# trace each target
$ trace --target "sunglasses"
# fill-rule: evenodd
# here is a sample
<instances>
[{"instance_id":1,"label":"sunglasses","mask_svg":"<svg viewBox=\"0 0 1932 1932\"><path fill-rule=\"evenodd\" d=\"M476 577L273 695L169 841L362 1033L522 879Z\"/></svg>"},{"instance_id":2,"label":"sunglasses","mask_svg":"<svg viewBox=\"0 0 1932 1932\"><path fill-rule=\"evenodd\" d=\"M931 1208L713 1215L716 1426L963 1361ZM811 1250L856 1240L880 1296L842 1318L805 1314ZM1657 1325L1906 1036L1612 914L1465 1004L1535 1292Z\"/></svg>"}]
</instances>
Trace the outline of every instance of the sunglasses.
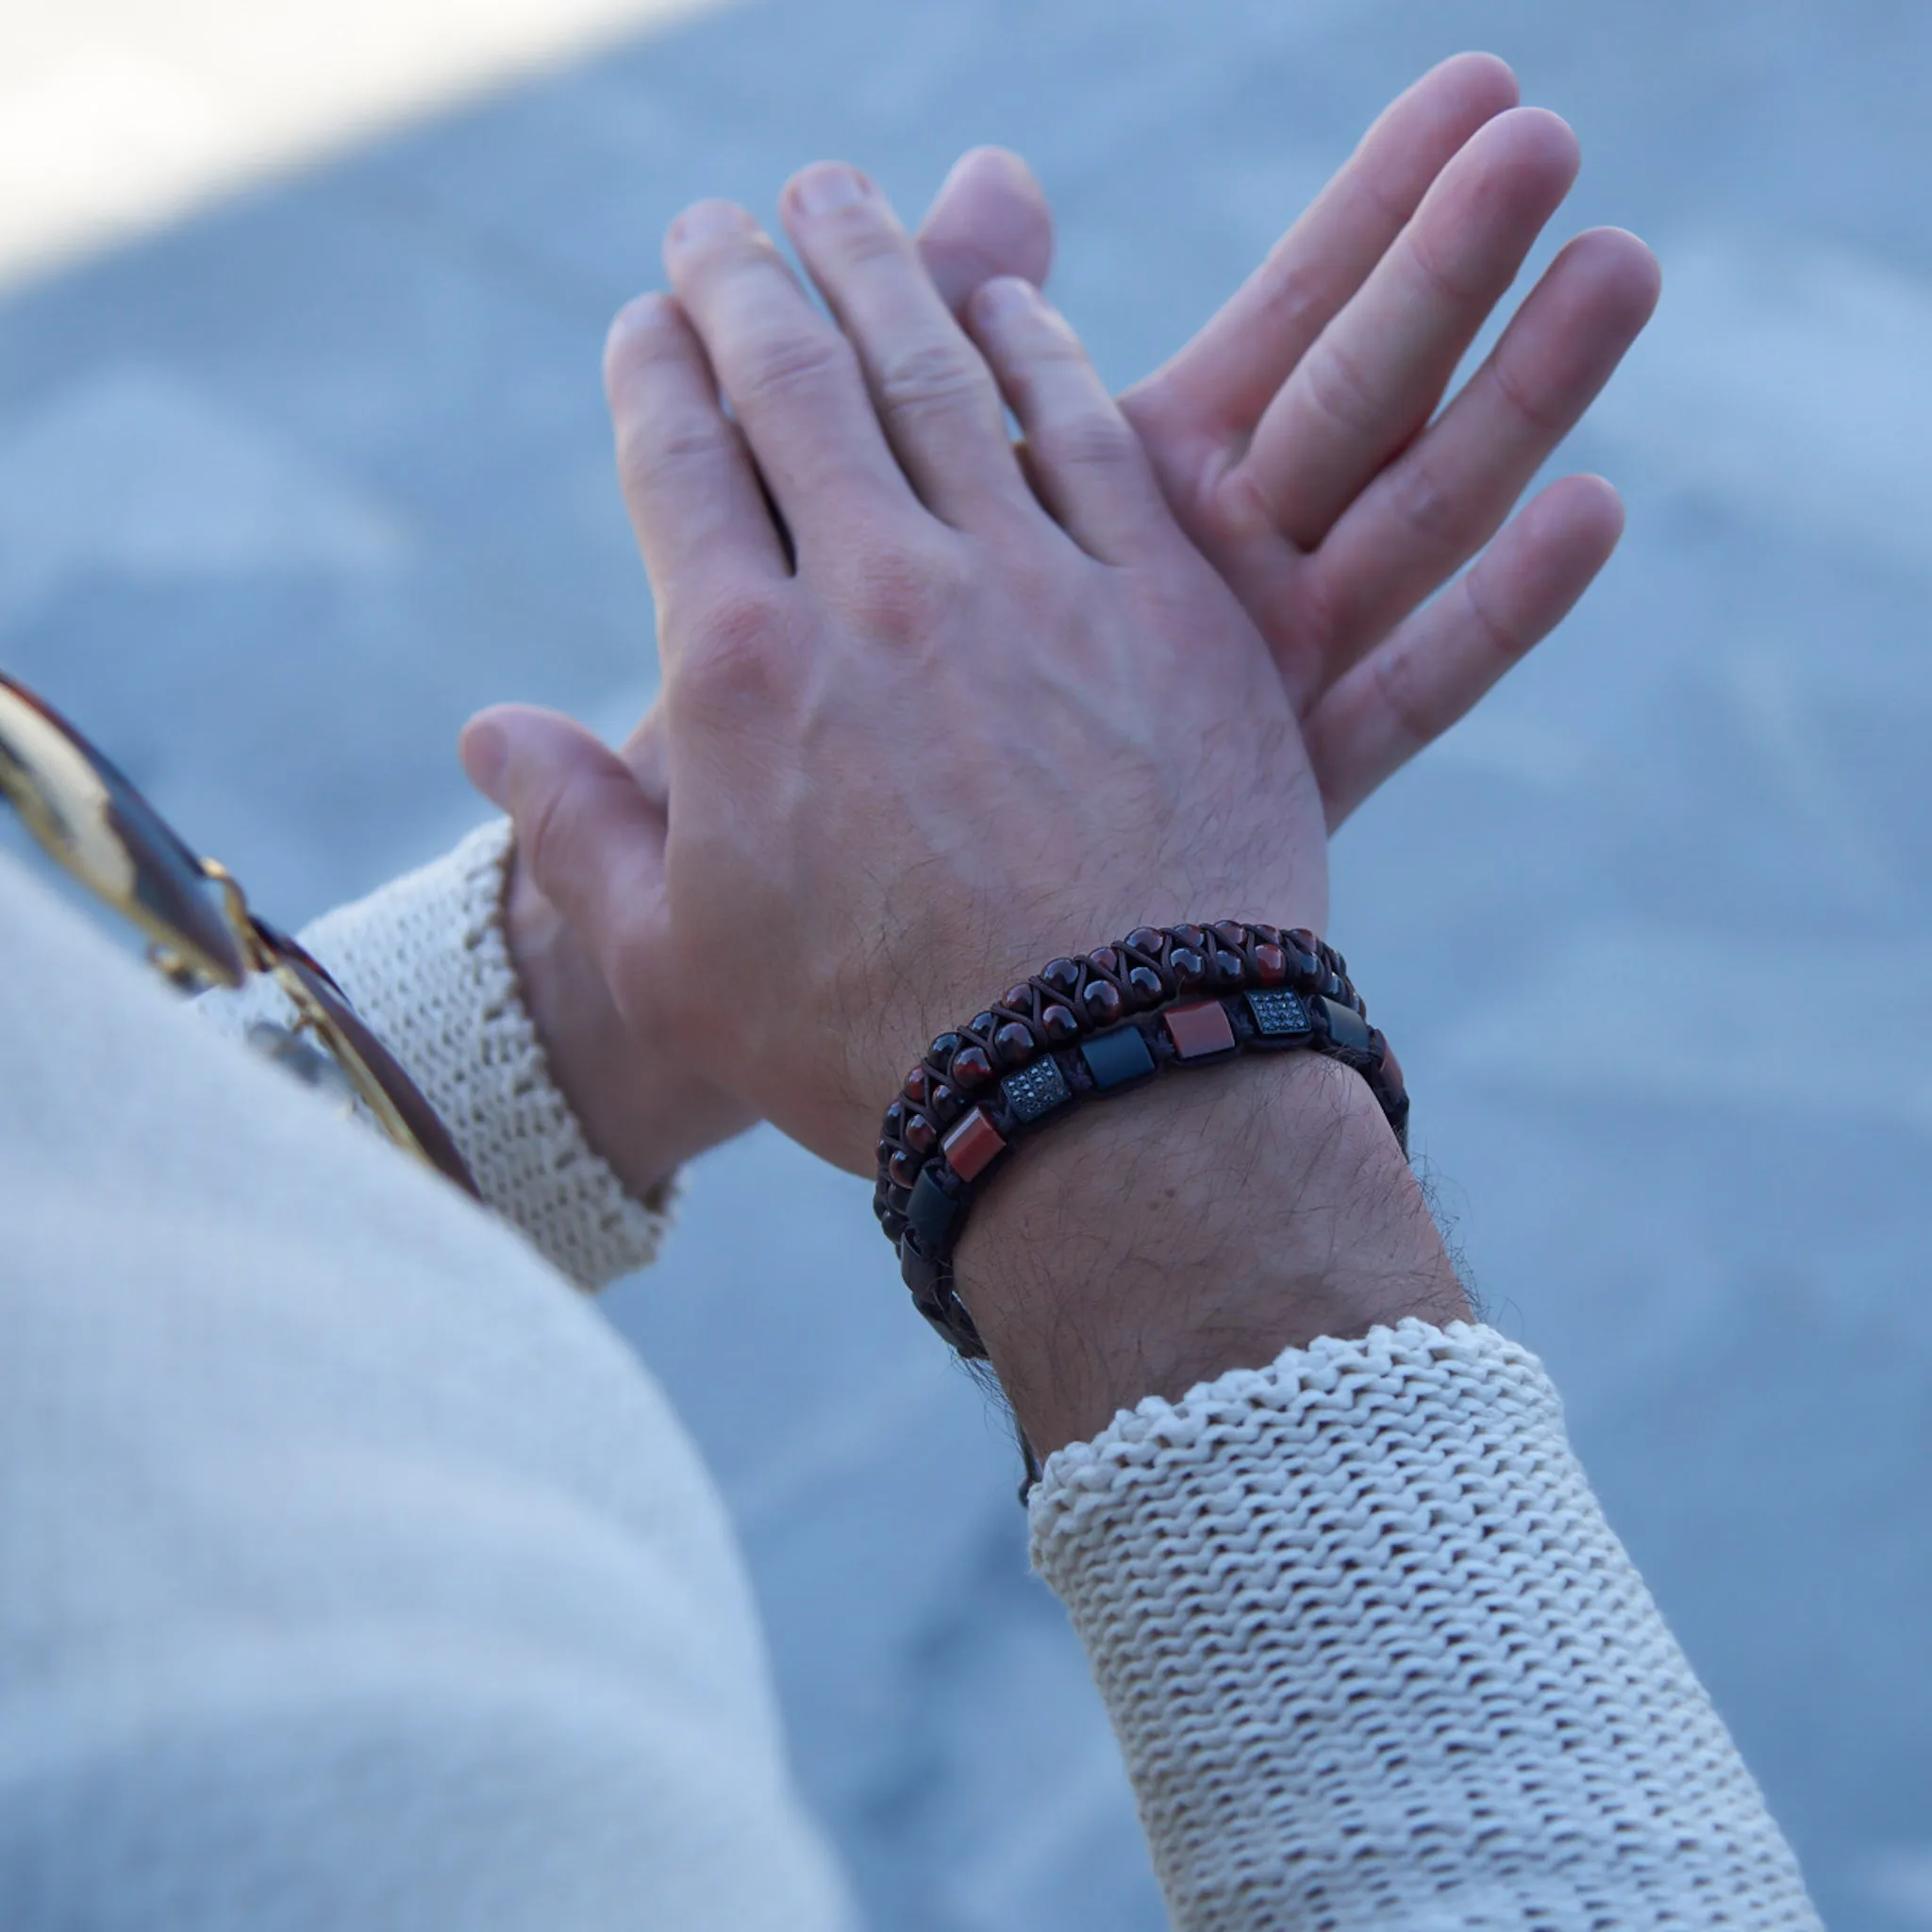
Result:
<instances>
[{"instance_id":1,"label":"sunglasses","mask_svg":"<svg viewBox=\"0 0 1932 1932\"><path fill-rule=\"evenodd\" d=\"M198 858L119 771L42 700L0 672L0 791L40 844L65 871L135 924L148 939L150 961L183 991L240 987L258 974L272 976L296 1015L292 1028L261 1024L250 1028L250 1043L314 1086L332 1087L365 1106L391 1140L474 1196L478 1191L449 1132L412 1079L359 1016L329 973L295 941L252 911L239 884L218 861Z\"/></svg>"}]
</instances>

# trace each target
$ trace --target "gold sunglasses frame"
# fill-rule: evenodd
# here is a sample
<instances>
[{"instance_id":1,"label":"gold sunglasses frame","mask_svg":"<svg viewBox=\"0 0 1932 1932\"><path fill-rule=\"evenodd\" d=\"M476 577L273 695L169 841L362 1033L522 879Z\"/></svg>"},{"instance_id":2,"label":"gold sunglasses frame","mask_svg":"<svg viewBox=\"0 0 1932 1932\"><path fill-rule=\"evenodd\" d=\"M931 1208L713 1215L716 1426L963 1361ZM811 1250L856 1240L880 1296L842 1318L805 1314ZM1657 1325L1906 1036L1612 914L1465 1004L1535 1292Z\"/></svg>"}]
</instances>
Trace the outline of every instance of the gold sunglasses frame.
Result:
<instances>
[{"instance_id":1,"label":"gold sunglasses frame","mask_svg":"<svg viewBox=\"0 0 1932 1932\"><path fill-rule=\"evenodd\" d=\"M341 1070L352 1091L393 1142L475 1197L479 1191L447 1128L402 1065L360 1017L331 975L301 945L253 912L239 883L221 862L195 855L125 775L49 704L0 671L0 792L49 857L149 940L149 958L161 974L185 991L219 986L237 990L256 974L271 976L291 1006L294 1035L309 1034Z\"/></svg>"}]
</instances>

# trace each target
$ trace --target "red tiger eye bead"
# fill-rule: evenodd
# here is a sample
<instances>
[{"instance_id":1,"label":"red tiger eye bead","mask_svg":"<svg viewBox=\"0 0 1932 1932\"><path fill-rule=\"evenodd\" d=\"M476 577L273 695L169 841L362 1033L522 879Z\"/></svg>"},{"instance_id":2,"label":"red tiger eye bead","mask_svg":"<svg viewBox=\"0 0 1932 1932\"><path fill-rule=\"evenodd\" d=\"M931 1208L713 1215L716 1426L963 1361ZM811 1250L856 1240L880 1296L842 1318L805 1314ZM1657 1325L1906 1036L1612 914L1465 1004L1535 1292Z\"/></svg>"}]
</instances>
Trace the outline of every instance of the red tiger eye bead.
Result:
<instances>
[{"instance_id":1,"label":"red tiger eye bead","mask_svg":"<svg viewBox=\"0 0 1932 1932\"><path fill-rule=\"evenodd\" d=\"M903 1139L906 1146L920 1156L928 1155L937 1143L938 1136L934 1124L925 1115L914 1113L906 1121L903 1131Z\"/></svg>"},{"instance_id":2,"label":"red tiger eye bead","mask_svg":"<svg viewBox=\"0 0 1932 1932\"><path fill-rule=\"evenodd\" d=\"M1029 1014L1033 1011L1035 1000L1034 990L1029 983L1023 982L1008 990L1001 1002L1002 1006L1012 1011Z\"/></svg>"},{"instance_id":3,"label":"red tiger eye bead","mask_svg":"<svg viewBox=\"0 0 1932 1932\"><path fill-rule=\"evenodd\" d=\"M1165 991L1158 974L1150 966L1139 965L1132 968L1126 975L1126 985L1137 1005L1150 1007L1159 1003Z\"/></svg>"},{"instance_id":4,"label":"red tiger eye bead","mask_svg":"<svg viewBox=\"0 0 1932 1932\"><path fill-rule=\"evenodd\" d=\"M909 1189L917 1180L924 1162L918 1157L904 1149L899 1149L891 1154L889 1163L889 1171L893 1184Z\"/></svg>"},{"instance_id":5,"label":"red tiger eye bead","mask_svg":"<svg viewBox=\"0 0 1932 1932\"><path fill-rule=\"evenodd\" d=\"M916 1106L925 1105L928 1101L932 1078L924 1065L913 1069L908 1075L904 1084L904 1093L907 1099Z\"/></svg>"},{"instance_id":6,"label":"red tiger eye bead","mask_svg":"<svg viewBox=\"0 0 1932 1932\"><path fill-rule=\"evenodd\" d=\"M1279 929L1268 924L1256 924L1249 928L1257 942L1276 946L1280 944L1281 935Z\"/></svg>"},{"instance_id":7,"label":"red tiger eye bead","mask_svg":"<svg viewBox=\"0 0 1932 1932\"><path fill-rule=\"evenodd\" d=\"M1127 947L1155 958L1160 958L1166 936L1157 928L1142 926L1129 934L1124 942Z\"/></svg>"},{"instance_id":8,"label":"red tiger eye bead","mask_svg":"<svg viewBox=\"0 0 1932 1932\"><path fill-rule=\"evenodd\" d=\"M1239 952L1244 950L1250 941L1247 928L1239 923L1230 921L1216 922L1211 929L1216 937L1231 949Z\"/></svg>"},{"instance_id":9,"label":"red tiger eye bead","mask_svg":"<svg viewBox=\"0 0 1932 1932\"><path fill-rule=\"evenodd\" d=\"M1109 974L1118 974L1121 966L1120 955L1112 946L1097 948L1087 956L1090 963L1100 972Z\"/></svg>"},{"instance_id":10,"label":"red tiger eye bead","mask_svg":"<svg viewBox=\"0 0 1932 1932\"><path fill-rule=\"evenodd\" d=\"M957 1114L963 1103L953 1088L943 1082L934 1082L926 1105L929 1112L937 1123L944 1124Z\"/></svg>"},{"instance_id":11,"label":"red tiger eye bead","mask_svg":"<svg viewBox=\"0 0 1932 1932\"><path fill-rule=\"evenodd\" d=\"M993 1038L993 1048L1003 1065L1013 1068L1021 1066L1032 1058L1035 1043L1030 1027L1017 1022L1011 1022L999 1027Z\"/></svg>"},{"instance_id":12,"label":"red tiger eye bead","mask_svg":"<svg viewBox=\"0 0 1932 1932\"><path fill-rule=\"evenodd\" d=\"M1078 1019L1073 1009L1063 1005L1047 1004L1041 1012L1040 1024L1049 1043L1055 1045L1063 1044L1077 1037L1080 1030Z\"/></svg>"},{"instance_id":13,"label":"red tiger eye bead","mask_svg":"<svg viewBox=\"0 0 1932 1932\"><path fill-rule=\"evenodd\" d=\"M1108 1024L1119 1018L1124 1005L1119 990L1108 981L1097 980L1086 988L1082 995L1082 1003L1091 1021L1097 1024Z\"/></svg>"},{"instance_id":14,"label":"red tiger eye bead","mask_svg":"<svg viewBox=\"0 0 1932 1932\"><path fill-rule=\"evenodd\" d=\"M943 1150L947 1160L961 1180L970 1182L977 1177L1007 1144L983 1110L975 1108L944 1138Z\"/></svg>"},{"instance_id":15,"label":"red tiger eye bead","mask_svg":"<svg viewBox=\"0 0 1932 1932\"><path fill-rule=\"evenodd\" d=\"M1287 956L1279 946L1267 941L1256 946L1254 958L1257 980L1263 986L1277 986L1286 979L1288 967Z\"/></svg>"},{"instance_id":16,"label":"red tiger eye bead","mask_svg":"<svg viewBox=\"0 0 1932 1932\"><path fill-rule=\"evenodd\" d=\"M1198 953L1203 950L1207 942L1206 935L1199 926L1189 924L1171 929L1178 944L1190 951Z\"/></svg>"},{"instance_id":17,"label":"red tiger eye bead","mask_svg":"<svg viewBox=\"0 0 1932 1932\"><path fill-rule=\"evenodd\" d=\"M952 1079L956 1086L970 1091L983 1085L992 1078L993 1070L991 1058L985 1050L976 1046L966 1046L955 1055L950 1069Z\"/></svg>"},{"instance_id":18,"label":"red tiger eye bead","mask_svg":"<svg viewBox=\"0 0 1932 1932\"><path fill-rule=\"evenodd\" d=\"M1071 958L1062 957L1049 961L1041 971L1038 977L1056 991L1071 994L1079 985L1080 972L1079 964Z\"/></svg>"}]
</instances>

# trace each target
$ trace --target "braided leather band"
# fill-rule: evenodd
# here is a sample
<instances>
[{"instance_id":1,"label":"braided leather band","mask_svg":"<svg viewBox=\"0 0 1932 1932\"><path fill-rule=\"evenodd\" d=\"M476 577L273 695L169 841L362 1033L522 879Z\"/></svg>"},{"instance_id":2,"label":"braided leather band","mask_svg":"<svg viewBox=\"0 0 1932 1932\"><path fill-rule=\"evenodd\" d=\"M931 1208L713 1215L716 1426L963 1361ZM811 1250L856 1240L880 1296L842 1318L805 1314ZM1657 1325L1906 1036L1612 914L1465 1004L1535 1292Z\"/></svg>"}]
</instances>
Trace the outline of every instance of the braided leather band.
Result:
<instances>
[{"instance_id":1,"label":"braided leather band","mask_svg":"<svg viewBox=\"0 0 1932 1932\"><path fill-rule=\"evenodd\" d=\"M1005 1163L1015 1145L1087 1099L1124 1091L1168 1068L1218 1064L1246 1051L1310 1050L1361 1072L1405 1148L1408 1103L1399 1065L1347 976L1343 958L1306 930L1221 921L1209 926L1143 927L1080 958L1058 958L966 1024L935 1040L883 1118L874 1210L900 1255L902 1274L922 1314L969 1359L988 1353L954 1287L950 1258L976 1192Z\"/></svg>"}]
</instances>

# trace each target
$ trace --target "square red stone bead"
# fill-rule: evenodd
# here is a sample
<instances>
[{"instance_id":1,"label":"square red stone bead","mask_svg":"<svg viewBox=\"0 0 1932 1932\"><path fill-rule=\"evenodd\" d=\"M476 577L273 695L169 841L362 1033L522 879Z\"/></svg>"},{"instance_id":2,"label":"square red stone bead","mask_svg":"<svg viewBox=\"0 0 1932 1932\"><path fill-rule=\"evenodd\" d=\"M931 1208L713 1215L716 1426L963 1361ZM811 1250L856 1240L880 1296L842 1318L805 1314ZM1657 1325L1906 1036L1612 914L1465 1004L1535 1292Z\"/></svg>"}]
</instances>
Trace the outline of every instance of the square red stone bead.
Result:
<instances>
[{"instance_id":1,"label":"square red stone bead","mask_svg":"<svg viewBox=\"0 0 1932 1932\"><path fill-rule=\"evenodd\" d=\"M1008 1145L983 1109L975 1108L943 1137L941 1146L948 1163L962 1181L972 1182Z\"/></svg>"},{"instance_id":2,"label":"square red stone bead","mask_svg":"<svg viewBox=\"0 0 1932 1932\"><path fill-rule=\"evenodd\" d=\"M1220 1001L1206 1001L1173 1007L1161 1016L1168 1034L1181 1060L1195 1059L1232 1050L1237 1043L1226 1013Z\"/></svg>"}]
</instances>

